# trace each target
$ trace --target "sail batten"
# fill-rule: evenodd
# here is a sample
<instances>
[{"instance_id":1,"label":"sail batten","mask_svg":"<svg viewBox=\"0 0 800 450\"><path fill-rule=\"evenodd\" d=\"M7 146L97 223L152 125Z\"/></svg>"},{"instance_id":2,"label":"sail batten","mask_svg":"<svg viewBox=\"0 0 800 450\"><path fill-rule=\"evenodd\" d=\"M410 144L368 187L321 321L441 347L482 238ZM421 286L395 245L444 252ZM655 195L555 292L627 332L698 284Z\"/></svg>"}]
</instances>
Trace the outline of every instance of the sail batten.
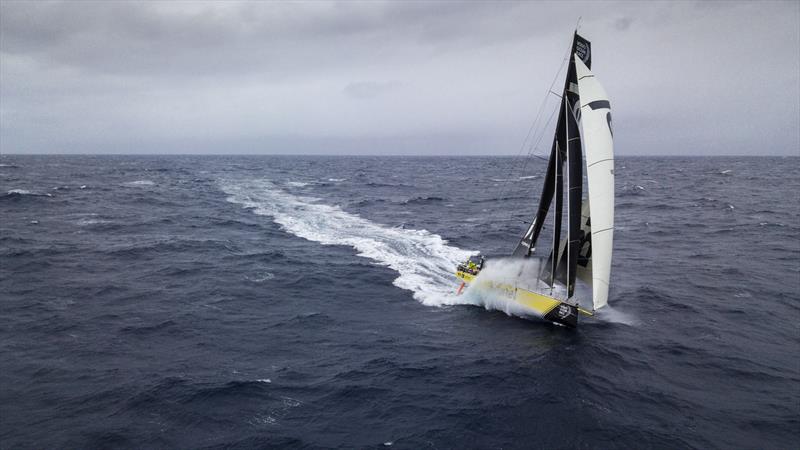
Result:
<instances>
[{"instance_id":1,"label":"sail batten","mask_svg":"<svg viewBox=\"0 0 800 450\"><path fill-rule=\"evenodd\" d=\"M588 194L591 223L591 258L592 302L595 310L607 305L613 244L614 214L614 173L613 132L611 128L611 119L610 102L603 87L580 58L574 57L578 77L579 91L582 113L581 120L586 158Z\"/></svg>"}]
</instances>

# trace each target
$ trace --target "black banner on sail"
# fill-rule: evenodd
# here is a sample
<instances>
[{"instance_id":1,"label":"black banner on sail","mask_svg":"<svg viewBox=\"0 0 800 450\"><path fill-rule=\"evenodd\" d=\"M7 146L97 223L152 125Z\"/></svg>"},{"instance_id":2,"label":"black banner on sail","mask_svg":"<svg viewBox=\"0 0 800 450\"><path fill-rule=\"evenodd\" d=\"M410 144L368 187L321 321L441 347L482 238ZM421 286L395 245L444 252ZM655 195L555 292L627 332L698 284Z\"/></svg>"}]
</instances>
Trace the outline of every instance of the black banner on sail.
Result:
<instances>
[{"instance_id":1,"label":"black banner on sail","mask_svg":"<svg viewBox=\"0 0 800 450\"><path fill-rule=\"evenodd\" d=\"M576 33L575 38L573 52L583 61L587 68L591 69L591 46L590 42Z\"/></svg>"}]
</instances>

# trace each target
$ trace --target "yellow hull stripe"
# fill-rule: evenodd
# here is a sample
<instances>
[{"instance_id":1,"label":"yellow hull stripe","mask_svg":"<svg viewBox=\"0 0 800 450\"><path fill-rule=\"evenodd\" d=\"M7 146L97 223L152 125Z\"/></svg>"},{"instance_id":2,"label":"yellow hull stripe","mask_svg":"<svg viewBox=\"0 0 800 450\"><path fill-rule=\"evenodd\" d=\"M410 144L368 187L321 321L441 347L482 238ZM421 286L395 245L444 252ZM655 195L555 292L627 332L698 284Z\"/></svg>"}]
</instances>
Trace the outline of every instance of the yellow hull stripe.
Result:
<instances>
[{"instance_id":1,"label":"yellow hull stripe","mask_svg":"<svg viewBox=\"0 0 800 450\"><path fill-rule=\"evenodd\" d=\"M480 283L479 287L492 289L496 291L505 298L516 302L534 311L543 317L545 316L563 302L552 297L520 288L508 284L500 283L496 283L488 280ZM465 282L470 283L474 281L477 276L461 271L457 271L456 276ZM592 312L586 310L582 308L577 308L581 314L592 316Z\"/></svg>"}]
</instances>

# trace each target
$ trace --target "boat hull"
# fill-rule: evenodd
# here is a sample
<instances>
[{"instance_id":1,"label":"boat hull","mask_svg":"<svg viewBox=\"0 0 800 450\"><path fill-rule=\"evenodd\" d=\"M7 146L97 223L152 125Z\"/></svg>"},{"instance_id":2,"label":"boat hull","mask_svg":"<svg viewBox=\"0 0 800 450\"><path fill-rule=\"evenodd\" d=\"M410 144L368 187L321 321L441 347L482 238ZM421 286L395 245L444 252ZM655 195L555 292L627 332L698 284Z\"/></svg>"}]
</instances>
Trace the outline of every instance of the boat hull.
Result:
<instances>
[{"instance_id":1,"label":"boat hull","mask_svg":"<svg viewBox=\"0 0 800 450\"><path fill-rule=\"evenodd\" d=\"M549 321L572 328L577 327L578 312L591 315L588 311L579 310L577 306L566 303L558 299L513 285L485 280L481 280L479 285L481 288L490 289L499 296L519 304L530 310L538 316ZM471 284L476 280L476 275L461 271L457 271L456 276L466 284Z\"/></svg>"}]
</instances>

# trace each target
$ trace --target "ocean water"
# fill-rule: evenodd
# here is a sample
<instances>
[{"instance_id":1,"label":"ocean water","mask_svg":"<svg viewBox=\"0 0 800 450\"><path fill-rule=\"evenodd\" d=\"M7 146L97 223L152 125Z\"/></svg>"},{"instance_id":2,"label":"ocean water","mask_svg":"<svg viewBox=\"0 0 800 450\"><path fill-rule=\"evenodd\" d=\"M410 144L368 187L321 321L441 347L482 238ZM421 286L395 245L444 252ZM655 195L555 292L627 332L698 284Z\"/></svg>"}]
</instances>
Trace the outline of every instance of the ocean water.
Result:
<instances>
[{"instance_id":1,"label":"ocean water","mask_svg":"<svg viewBox=\"0 0 800 450\"><path fill-rule=\"evenodd\" d=\"M800 158L618 158L616 229L610 307L596 318L583 320L575 330L510 315L473 295L455 296L454 264L476 250L494 256L510 253L537 203L545 161L533 160L522 167L511 158L200 156L4 156L0 158L0 448L254 448L798 448L800 429Z\"/></svg>"}]
</instances>

